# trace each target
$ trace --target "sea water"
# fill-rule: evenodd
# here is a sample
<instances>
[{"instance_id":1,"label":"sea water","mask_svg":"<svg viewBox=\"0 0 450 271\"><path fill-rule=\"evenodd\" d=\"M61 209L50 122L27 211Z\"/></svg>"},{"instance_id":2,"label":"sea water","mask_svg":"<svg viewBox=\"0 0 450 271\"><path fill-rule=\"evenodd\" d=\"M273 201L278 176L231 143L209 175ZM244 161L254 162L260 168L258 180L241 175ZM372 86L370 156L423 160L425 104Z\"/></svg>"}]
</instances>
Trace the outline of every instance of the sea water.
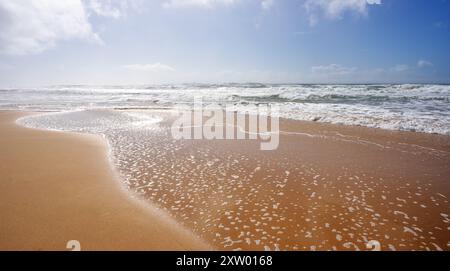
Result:
<instances>
[{"instance_id":1,"label":"sea water","mask_svg":"<svg viewBox=\"0 0 450 271\"><path fill-rule=\"evenodd\" d=\"M204 105L212 104L229 108L236 111L247 110L247 104L266 104L280 106L279 117L301 120L305 120L397 130L444 134L450 134L450 85L414 85L410 84L392 85L318 85L278 84L274 85L262 84L183 84L177 85L121 86L87 86L79 85L25 88L0 89L0 109L52 111L59 111L93 109L120 109L175 108L182 105L194 106L194 98L202 97Z\"/></svg>"}]
</instances>

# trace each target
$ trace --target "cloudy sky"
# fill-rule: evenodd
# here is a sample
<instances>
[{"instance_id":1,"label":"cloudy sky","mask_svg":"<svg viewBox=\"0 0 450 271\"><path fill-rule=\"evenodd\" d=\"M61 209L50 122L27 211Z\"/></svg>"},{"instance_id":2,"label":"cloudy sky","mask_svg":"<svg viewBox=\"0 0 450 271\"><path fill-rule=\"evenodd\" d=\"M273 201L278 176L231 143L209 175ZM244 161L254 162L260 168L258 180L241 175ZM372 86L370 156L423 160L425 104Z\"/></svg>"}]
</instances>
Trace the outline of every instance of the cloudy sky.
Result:
<instances>
[{"instance_id":1,"label":"cloudy sky","mask_svg":"<svg viewBox=\"0 0 450 271\"><path fill-rule=\"evenodd\" d=\"M450 83L450 0L194 0L0 0L0 86L21 86L67 84L140 84L198 82L335 83L431 82Z\"/></svg>"}]
</instances>

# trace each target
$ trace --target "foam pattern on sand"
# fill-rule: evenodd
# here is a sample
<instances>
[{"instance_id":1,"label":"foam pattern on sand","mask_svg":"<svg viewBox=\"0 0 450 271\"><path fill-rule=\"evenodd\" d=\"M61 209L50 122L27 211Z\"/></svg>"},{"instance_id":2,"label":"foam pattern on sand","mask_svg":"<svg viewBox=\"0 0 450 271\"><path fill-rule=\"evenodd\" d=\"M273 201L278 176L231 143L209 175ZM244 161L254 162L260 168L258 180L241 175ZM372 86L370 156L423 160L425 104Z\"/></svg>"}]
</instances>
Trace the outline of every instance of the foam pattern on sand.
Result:
<instances>
[{"instance_id":1,"label":"foam pattern on sand","mask_svg":"<svg viewBox=\"0 0 450 271\"><path fill-rule=\"evenodd\" d=\"M401 172L392 173L381 168L375 173L344 159L331 163L317 164L293 145L281 145L280 150L271 153L258 151L259 143L255 141L239 141L173 140L169 133L171 112L141 111L129 112L102 110L39 115L20 119L20 123L30 127L103 134L110 144L115 165L122 175L124 184L131 191L158 206L219 249L238 250L364 250L370 240L379 241L383 250L449 250L450 223L449 190L441 190L432 183L433 172L421 172L413 181ZM413 147L424 157L431 159L448 159L448 153L436 153ZM316 141L324 138L299 133L290 135L302 141ZM361 143L341 135L334 135L331 139L351 145ZM411 157L411 153L402 153L402 146L388 150L398 153L399 157ZM374 156L381 147L368 143L362 147L373 148Z\"/></svg>"}]
</instances>

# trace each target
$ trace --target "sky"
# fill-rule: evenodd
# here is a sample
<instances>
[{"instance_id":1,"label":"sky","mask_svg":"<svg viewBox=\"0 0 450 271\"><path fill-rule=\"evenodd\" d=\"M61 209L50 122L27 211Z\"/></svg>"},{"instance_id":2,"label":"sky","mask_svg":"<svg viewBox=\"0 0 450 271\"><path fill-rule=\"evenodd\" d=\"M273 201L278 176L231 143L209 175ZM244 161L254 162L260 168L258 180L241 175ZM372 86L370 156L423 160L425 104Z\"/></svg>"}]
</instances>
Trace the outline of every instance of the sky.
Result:
<instances>
[{"instance_id":1,"label":"sky","mask_svg":"<svg viewBox=\"0 0 450 271\"><path fill-rule=\"evenodd\" d=\"M133 84L259 82L264 83L450 83L450 0L197 0L0 0L0 86L5 87L78 84L109 85Z\"/></svg>"}]
</instances>

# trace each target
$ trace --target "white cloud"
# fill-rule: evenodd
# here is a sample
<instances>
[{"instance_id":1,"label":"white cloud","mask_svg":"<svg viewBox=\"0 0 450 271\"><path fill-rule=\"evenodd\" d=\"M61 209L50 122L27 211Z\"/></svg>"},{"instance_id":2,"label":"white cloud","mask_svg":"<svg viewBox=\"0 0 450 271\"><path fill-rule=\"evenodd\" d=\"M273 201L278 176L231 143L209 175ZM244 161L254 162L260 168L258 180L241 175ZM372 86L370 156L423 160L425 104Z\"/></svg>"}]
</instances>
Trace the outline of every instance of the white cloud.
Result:
<instances>
[{"instance_id":1,"label":"white cloud","mask_svg":"<svg viewBox=\"0 0 450 271\"><path fill-rule=\"evenodd\" d=\"M269 10L274 4L274 0L263 0L261 3L261 8L264 10Z\"/></svg>"},{"instance_id":2,"label":"white cloud","mask_svg":"<svg viewBox=\"0 0 450 271\"><path fill-rule=\"evenodd\" d=\"M143 6L142 0L83 0L84 5L88 11L93 13L98 16L114 18L115 19L125 17L128 10L138 10Z\"/></svg>"},{"instance_id":3,"label":"white cloud","mask_svg":"<svg viewBox=\"0 0 450 271\"><path fill-rule=\"evenodd\" d=\"M124 68L132 71L151 72L169 72L174 71L176 70L172 67L164 64L158 63L155 63L151 64L135 64L125 65Z\"/></svg>"},{"instance_id":4,"label":"white cloud","mask_svg":"<svg viewBox=\"0 0 450 271\"><path fill-rule=\"evenodd\" d=\"M307 0L304 5L306 10L309 15L309 21L311 26L316 25L319 19L322 15L329 19L340 19L345 12L353 12L357 14L365 16L368 12L368 6L373 5L381 5L381 0Z\"/></svg>"},{"instance_id":5,"label":"white cloud","mask_svg":"<svg viewBox=\"0 0 450 271\"><path fill-rule=\"evenodd\" d=\"M319 82L344 83L369 83L400 82L420 82L421 80L419 70L415 65L399 64L391 67L381 68L371 68L367 69L361 68L347 67L337 64L317 66L311 67L311 73L305 78L307 82L314 82L321 83ZM424 64L425 68L429 64Z\"/></svg>"},{"instance_id":6,"label":"white cloud","mask_svg":"<svg viewBox=\"0 0 450 271\"><path fill-rule=\"evenodd\" d=\"M217 5L231 5L236 3L240 1L238 0L165 0L162 4L164 8L175 8L186 7L190 6L206 8L210 8Z\"/></svg>"},{"instance_id":7,"label":"white cloud","mask_svg":"<svg viewBox=\"0 0 450 271\"><path fill-rule=\"evenodd\" d=\"M417 64L418 67L421 68L429 67L433 66L433 63L429 61L425 60L419 60Z\"/></svg>"},{"instance_id":8,"label":"white cloud","mask_svg":"<svg viewBox=\"0 0 450 271\"><path fill-rule=\"evenodd\" d=\"M333 75L347 75L353 73L357 70L356 68L352 67L351 68L336 64L329 64L331 65L319 66L315 66L311 68L311 71L316 74L328 76Z\"/></svg>"},{"instance_id":9,"label":"white cloud","mask_svg":"<svg viewBox=\"0 0 450 271\"><path fill-rule=\"evenodd\" d=\"M117 19L123 16L122 11L119 7L114 6L111 2L112 1L89 0L85 2L86 6L93 12L99 16L110 17Z\"/></svg>"},{"instance_id":10,"label":"white cloud","mask_svg":"<svg viewBox=\"0 0 450 271\"><path fill-rule=\"evenodd\" d=\"M209 8L213 8L219 6L230 6L238 3L244 0L164 0L162 4L163 8L179 8L188 7ZM275 0L257 0L261 2L260 3L262 10L268 10L275 4Z\"/></svg>"},{"instance_id":11,"label":"white cloud","mask_svg":"<svg viewBox=\"0 0 450 271\"><path fill-rule=\"evenodd\" d=\"M410 67L408 65L404 64L401 64L397 65L391 68L390 70L396 72L404 72L410 69Z\"/></svg>"},{"instance_id":12,"label":"white cloud","mask_svg":"<svg viewBox=\"0 0 450 271\"><path fill-rule=\"evenodd\" d=\"M61 1L59 0L16 0L12 1L0 1L0 53L12 55L22 55L39 53L54 46L57 42L65 40L76 39L86 40L100 42L99 38L93 31L82 3L80 0Z\"/></svg>"}]
</instances>

